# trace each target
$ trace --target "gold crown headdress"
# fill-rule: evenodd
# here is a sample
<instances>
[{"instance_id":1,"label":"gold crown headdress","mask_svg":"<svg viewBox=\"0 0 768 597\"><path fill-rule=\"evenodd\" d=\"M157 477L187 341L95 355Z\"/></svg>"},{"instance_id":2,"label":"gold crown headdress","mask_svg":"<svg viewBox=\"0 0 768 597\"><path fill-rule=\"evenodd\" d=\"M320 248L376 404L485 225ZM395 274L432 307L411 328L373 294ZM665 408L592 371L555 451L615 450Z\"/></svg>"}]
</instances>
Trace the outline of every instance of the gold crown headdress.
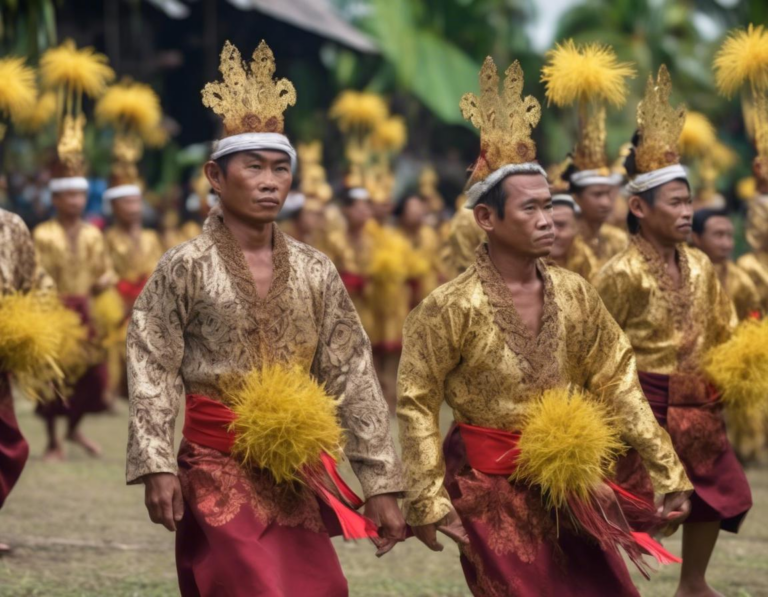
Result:
<instances>
[{"instance_id":1,"label":"gold crown headdress","mask_svg":"<svg viewBox=\"0 0 768 597\"><path fill-rule=\"evenodd\" d=\"M314 197L322 203L326 203L331 200L333 193L331 188L327 180L326 171L322 163L322 143L318 140L309 143L299 144L297 148L300 166L300 191L306 196L308 201Z\"/></svg>"},{"instance_id":2,"label":"gold crown headdress","mask_svg":"<svg viewBox=\"0 0 768 597\"><path fill-rule=\"evenodd\" d=\"M757 153L754 163L755 174L764 184L768 182L768 33L762 25L756 27L750 23L746 31L731 31L715 57L714 65L716 84L722 94L728 97L741 88L746 127L752 137Z\"/></svg>"},{"instance_id":3,"label":"gold crown headdress","mask_svg":"<svg viewBox=\"0 0 768 597\"><path fill-rule=\"evenodd\" d=\"M293 106L296 102L296 91L289 79L274 79L276 67L273 53L263 39L254 52L251 63L247 65L243 62L240 51L227 40L222 51L219 69L224 81L206 84L202 92L203 104L222 117L225 137L246 133L284 133L284 112L288 106Z\"/></svg>"},{"instance_id":4,"label":"gold crown headdress","mask_svg":"<svg viewBox=\"0 0 768 597\"><path fill-rule=\"evenodd\" d=\"M437 213L441 212L445 207L445 202L441 194L438 189L438 185L439 179L436 171L431 165L427 165L421 172L419 176L418 183L419 193L426 198L430 211Z\"/></svg>"},{"instance_id":5,"label":"gold crown headdress","mask_svg":"<svg viewBox=\"0 0 768 597\"><path fill-rule=\"evenodd\" d=\"M122 185L141 185L137 164L142 156L144 143L153 136L155 130L160 127L162 119L160 100L156 93L147 85L126 80L109 88L97 104L95 110L96 119L100 124L110 126L114 129L113 158L110 186L114 187Z\"/></svg>"},{"instance_id":6,"label":"gold crown headdress","mask_svg":"<svg viewBox=\"0 0 768 597\"><path fill-rule=\"evenodd\" d=\"M40 70L44 86L57 92L57 106L59 117L59 141L57 147L62 177L83 176L85 168L83 153L83 131L85 124L82 101L84 95L95 99L103 94L109 82L116 77L105 55L97 53L90 47L78 49L72 40L66 40L61 46L47 50L40 59Z\"/></svg>"},{"instance_id":7,"label":"gold crown headdress","mask_svg":"<svg viewBox=\"0 0 768 597\"><path fill-rule=\"evenodd\" d=\"M574 162L570 156L561 162L552 164L546 169L548 182L549 183L552 194L567 194L569 191L569 184L564 178L565 174Z\"/></svg>"},{"instance_id":8,"label":"gold crown headdress","mask_svg":"<svg viewBox=\"0 0 768 597\"><path fill-rule=\"evenodd\" d=\"M461 114L480 130L481 151L467 184L467 207L472 207L483 193L496 182L496 177L506 172L535 172L546 176L545 171L536 162L536 145L531 136L532 129L538 124L541 116L541 106L534 96L523 97L524 74L518 60L513 62L505 73L503 92L499 94L499 75L493 59L489 56L485 60L479 73L480 96L470 93L465 94L460 101Z\"/></svg>"},{"instance_id":9,"label":"gold crown headdress","mask_svg":"<svg viewBox=\"0 0 768 597\"><path fill-rule=\"evenodd\" d=\"M0 59L0 79L3 83L0 87L0 116L4 122L0 122L0 141L4 137L7 126L7 121L11 121L17 124L30 109L30 106L34 105L37 93L34 70L26 65L23 58L12 57Z\"/></svg>"},{"instance_id":10,"label":"gold crown headdress","mask_svg":"<svg viewBox=\"0 0 768 597\"><path fill-rule=\"evenodd\" d=\"M680 156L678 148L679 140L686 119L686 107L682 104L674 107L669 103L672 87L671 78L665 65L661 65L656 81L649 75L644 96L637 108L637 122L640 135L639 143L635 151L635 158L638 174L644 174L670 166L679 164Z\"/></svg>"},{"instance_id":11,"label":"gold crown headdress","mask_svg":"<svg viewBox=\"0 0 768 597\"><path fill-rule=\"evenodd\" d=\"M547 53L547 63L542 70L541 80L546 84L546 95L549 102L561 107L577 104L578 124L578 138L572 156L574 165L578 171L596 170L606 177L611 174L605 148L606 142L605 117L606 103L618 108L624 105L627 95L627 79L635 76L634 67L629 63L619 62L612 48L598 44L591 44L579 47L570 39Z\"/></svg>"}]
</instances>

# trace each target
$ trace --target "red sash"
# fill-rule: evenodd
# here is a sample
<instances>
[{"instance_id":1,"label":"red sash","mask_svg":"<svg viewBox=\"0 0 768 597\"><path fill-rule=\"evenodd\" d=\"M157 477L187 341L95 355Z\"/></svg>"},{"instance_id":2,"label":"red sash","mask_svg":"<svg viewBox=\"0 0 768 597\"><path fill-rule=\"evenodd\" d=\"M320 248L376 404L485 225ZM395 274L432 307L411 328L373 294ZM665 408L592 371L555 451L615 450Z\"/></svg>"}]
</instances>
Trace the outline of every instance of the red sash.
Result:
<instances>
[{"instance_id":1,"label":"red sash","mask_svg":"<svg viewBox=\"0 0 768 597\"><path fill-rule=\"evenodd\" d=\"M356 511L364 503L344 481L339 474L333 457L324 452L320 455L321 465L302 471L303 478L309 488L333 510L340 524L345 539L357 539L378 537L376 524ZM236 417L235 413L225 405L205 396L188 394L186 398L185 423L182 434L188 441L229 454L235 439L235 434L229 430Z\"/></svg>"},{"instance_id":2,"label":"red sash","mask_svg":"<svg viewBox=\"0 0 768 597\"><path fill-rule=\"evenodd\" d=\"M604 483L612 492L596 492L590 504L576 499L568 499L568 509L580 526L597 540L603 548L607 546L622 547L643 574L647 577L647 572L641 564L640 556L643 554L652 555L660 564L679 563L683 561L667 551L647 533L640 533L631 530L622 511L620 500L636 508L640 507L653 511L652 506L607 479ZM465 445L467 461L472 468L485 474L510 476L515 472L520 451L518 447L521 433L481 427L459 423L458 427Z\"/></svg>"},{"instance_id":3,"label":"red sash","mask_svg":"<svg viewBox=\"0 0 768 597\"><path fill-rule=\"evenodd\" d=\"M116 285L116 289L123 299L126 304L132 306L135 302L145 286L148 279L147 276L142 276L134 282L124 279L119 280Z\"/></svg>"},{"instance_id":4,"label":"red sash","mask_svg":"<svg viewBox=\"0 0 768 597\"><path fill-rule=\"evenodd\" d=\"M360 275L347 272L340 272L340 276L345 287L350 295L357 295L362 294L368 282L366 277Z\"/></svg>"}]
</instances>

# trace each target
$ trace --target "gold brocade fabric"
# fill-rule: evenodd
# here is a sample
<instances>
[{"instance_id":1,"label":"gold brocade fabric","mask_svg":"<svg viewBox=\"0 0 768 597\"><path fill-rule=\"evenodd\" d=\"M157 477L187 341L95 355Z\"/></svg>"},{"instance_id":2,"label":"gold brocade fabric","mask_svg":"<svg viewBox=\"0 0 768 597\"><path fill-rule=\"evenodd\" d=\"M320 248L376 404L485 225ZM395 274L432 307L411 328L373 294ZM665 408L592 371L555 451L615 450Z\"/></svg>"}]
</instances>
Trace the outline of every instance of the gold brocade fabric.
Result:
<instances>
[{"instance_id":1,"label":"gold brocade fabric","mask_svg":"<svg viewBox=\"0 0 768 597\"><path fill-rule=\"evenodd\" d=\"M158 234L151 230L141 230L140 235L137 240L122 229L115 226L108 229L105 234L105 239L114 269L119 279L135 282L150 275L154 270L164 251Z\"/></svg>"},{"instance_id":2,"label":"gold brocade fabric","mask_svg":"<svg viewBox=\"0 0 768 597\"><path fill-rule=\"evenodd\" d=\"M450 221L448 241L443 250L443 261L447 277L453 278L462 273L474 263L477 247L486 240L486 236L482 229L478 226L474 218L474 214L472 210L460 207Z\"/></svg>"},{"instance_id":3,"label":"gold brocade fabric","mask_svg":"<svg viewBox=\"0 0 768 597\"><path fill-rule=\"evenodd\" d=\"M755 286L759 294L762 314L768 314L768 252L755 252L744 255L737 261L737 265L748 274Z\"/></svg>"},{"instance_id":4,"label":"gold brocade fabric","mask_svg":"<svg viewBox=\"0 0 768 597\"><path fill-rule=\"evenodd\" d=\"M576 236L568 253L564 267L568 270L578 274L588 281L594 275L599 269L599 261L587 244L580 236Z\"/></svg>"},{"instance_id":5,"label":"gold brocade fabric","mask_svg":"<svg viewBox=\"0 0 768 597\"><path fill-rule=\"evenodd\" d=\"M413 256L408 267L409 271L409 279L414 280L416 285L412 294L410 304L415 306L436 288L444 277L444 270L441 258L441 241L437 232L431 226L423 225L415 236L404 235L409 244Z\"/></svg>"},{"instance_id":6,"label":"gold brocade fabric","mask_svg":"<svg viewBox=\"0 0 768 597\"><path fill-rule=\"evenodd\" d=\"M603 398L622 422L621 437L642 455L659 494L690 488L688 480L665 431L659 427L640 388L631 347L594 290L583 278L558 267L539 262L539 271L544 283L544 303L541 331L534 339L515 309L511 294L482 246L478 251L477 262L459 277L437 289L409 315L404 332L404 345L398 380L398 415L407 483L407 521L415 526L435 522L447 514L450 500L443 486L445 470L439 426L439 411L443 400L451 407L457 422L512 431L521 429L530 404L547 388L572 384Z\"/></svg>"},{"instance_id":7,"label":"gold brocade fabric","mask_svg":"<svg viewBox=\"0 0 768 597\"><path fill-rule=\"evenodd\" d=\"M266 361L298 365L310 372L336 400L340 426L346 430L345 452L367 496L403 490L400 468L390 433L388 410L374 371L369 341L340 278L329 259L317 251L294 240L273 227L273 280L266 299L260 298L242 250L219 216L211 215L201 236L165 254L134 306L127 344L130 417L126 480L132 484L145 474L178 471L174 451L174 427L179 408L187 393L201 394L222 401L224 380L242 375Z\"/></svg>"},{"instance_id":8,"label":"gold brocade fabric","mask_svg":"<svg viewBox=\"0 0 768 597\"><path fill-rule=\"evenodd\" d=\"M602 268L593 281L607 308L627 335L636 355L638 370L666 375L680 371L695 372L703 356L709 349L727 340L737 322L736 314L729 297L723 289L708 257L699 250L680 244L676 247L681 274L681 284L676 288L660 257L650 244L638 235L634 235L628 248Z\"/></svg>"},{"instance_id":9,"label":"gold brocade fabric","mask_svg":"<svg viewBox=\"0 0 768 597\"><path fill-rule=\"evenodd\" d=\"M33 236L40 265L53 279L60 295L92 296L94 285L98 283L106 285L116 280L101 231L94 226L85 222L80 223L74 242L70 243L64 228L54 219L41 224L34 229Z\"/></svg>"},{"instance_id":10,"label":"gold brocade fabric","mask_svg":"<svg viewBox=\"0 0 768 597\"><path fill-rule=\"evenodd\" d=\"M32 290L54 290L54 285L51 279L38 264L32 237L23 220L16 214L0 209L0 295L16 292L26 293Z\"/></svg>"},{"instance_id":11,"label":"gold brocade fabric","mask_svg":"<svg viewBox=\"0 0 768 597\"><path fill-rule=\"evenodd\" d=\"M715 268L719 278L726 292L733 302L739 320L743 320L748 318L756 313L762 313L762 307L758 291L754 283L746 271L745 271L733 262L728 261L722 264L716 265Z\"/></svg>"},{"instance_id":12,"label":"gold brocade fabric","mask_svg":"<svg viewBox=\"0 0 768 597\"><path fill-rule=\"evenodd\" d=\"M603 266L608 261L627 247L629 240L628 234L619 228L608 224L603 224L600 229L599 233L595 237L590 239L583 233L583 228L580 235L585 243L592 251L598 262L598 268Z\"/></svg>"}]
</instances>

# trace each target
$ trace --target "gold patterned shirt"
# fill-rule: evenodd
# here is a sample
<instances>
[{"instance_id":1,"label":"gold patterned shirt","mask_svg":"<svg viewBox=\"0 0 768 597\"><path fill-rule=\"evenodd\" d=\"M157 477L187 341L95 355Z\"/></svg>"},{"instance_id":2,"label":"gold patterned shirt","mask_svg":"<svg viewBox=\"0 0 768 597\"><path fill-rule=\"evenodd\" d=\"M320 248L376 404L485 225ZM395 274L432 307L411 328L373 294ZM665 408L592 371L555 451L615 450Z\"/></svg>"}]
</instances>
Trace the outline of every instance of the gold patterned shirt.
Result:
<instances>
[{"instance_id":1,"label":"gold patterned shirt","mask_svg":"<svg viewBox=\"0 0 768 597\"><path fill-rule=\"evenodd\" d=\"M15 292L25 293L34 290L54 290L53 282L40 266L35 253L35 249L31 234L20 216L0 208L0 294L4 295Z\"/></svg>"},{"instance_id":2,"label":"gold patterned shirt","mask_svg":"<svg viewBox=\"0 0 768 597\"><path fill-rule=\"evenodd\" d=\"M415 526L439 521L448 511L450 502L443 485L445 470L438 419L443 400L452 408L456 422L512 431L521 429L531 404L548 388L573 384L605 399L620 420L623 440L638 450L650 471L656 492L663 494L691 487L666 432L658 425L640 388L631 347L591 286L581 277L556 266L537 265L545 286L541 331L534 339L515 309L510 293L483 245L478 251L476 263L456 279L438 288L413 311L406 322L398 383L398 414L407 488L407 521Z\"/></svg>"},{"instance_id":3,"label":"gold patterned shirt","mask_svg":"<svg viewBox=\"0 0 768 597\"><path fill-rule=\"evenodd\" d=\"M574 239L571 247L566 258L564 268L578 274L588 281L599 270L599 262L593 252L582 238L577 235Z\"/></svg>"},{"instance_id":4,"label":"gold patterned shirt","mask_svg":"<svg viewBox=\"0 0 768 597\"><path fill-rule=\"evenodd\" d=\"M38 257L42 267L53 279L60 295L91 296L95 285L99 284L104 285L114 282L114 275L101 231L89 223L81 222L74 243L70 243L65 230L57 220L53 219L38 225L34 230L33 235Z\"/></svg>"},{"instance_id":5,"label":"gold patterned shirt","mask_svg":"<svg viewBox=\"0 0 768 597\"><path fill-rule=\"evenodd\" d=\"M266 361L300 365L312 374L336 400L340 425L348 432L345 450L366 496L403 491L400 468L390 433L388 410L374 371L369 341L340 278L331 261L317 251L286 236L273 225L273 280L266 299L260 297L240 246L218 215L210 216L202 235L165 254L136 303L128 333L127 350L130 409L127 479L131 483L150 473L178 472L174 451L174 427L180 404L188 392L224 401L221 381L244 374Z\"/></svg>"},{"instance_id":6,"label":"gold patterned shirt","mask_svg":"<svg viewBox=\"0 0 768 597\"><path fill-rule=\"evenodd\" d=\"M450 230L447 243L443 251L443 261L448 277L454 277L463 272L473 264L475 260L476 249L486 238L485 234L475 221L473 210L460 206L450 222Z\"/></svg>"},{"instance_id":7,"label":"gold patterned shirt","mask_svg":"<svg viewBox=\"0 0 768 597\"><path fill-rule=\"evenodd\" d=\"M615 226L608 224L603 224L595 237L590 239L585 236L582 231L581 236L585 243L592 251L597 260L599 267L626 248L628 244L628 236L625 231Z\"/></svg>"},{"instance_id":8,"label":"gold patterned shirt","mask_svg":"<svg viewBox=\"0 0 768 597\"><path fill-rule=\"evenodd\" d=\"M143 278L147 278L154 270L164 251L159 237L155 231L142 229L137 239L120 227L114 226L108 229L104 236L114 269L119 279L126 280L133 283Z\"/></svg>"},{"instance_id":9,"label":"gold patterned shirt","mask_svg":"<svg viewBox=\"0 0 768 597\"><path fill-rule=\"evenodd\" d=\"M668 375L675 372L695 372L705 353L711 348L727 340L738 321L730 299L722 287L708 257L700 251L681 243L676 248L682 282L676 287L657 251L639 235L634 235L629 247L604 266L593 281L607 308L627 335L634 350L639 371Z\"/></svg>"},{"instance_id":10,"label":"gold patterned shirt","mask_svg":"<svg viewBox=\"0 0 768 597\"><path fill-rule=\"evenodd\" d=\"M768 314L768 252L754 252L743 255L737 262L737 265L748 274L755 286L759 294L762 314Z\"/></svg>"}]
</instances>

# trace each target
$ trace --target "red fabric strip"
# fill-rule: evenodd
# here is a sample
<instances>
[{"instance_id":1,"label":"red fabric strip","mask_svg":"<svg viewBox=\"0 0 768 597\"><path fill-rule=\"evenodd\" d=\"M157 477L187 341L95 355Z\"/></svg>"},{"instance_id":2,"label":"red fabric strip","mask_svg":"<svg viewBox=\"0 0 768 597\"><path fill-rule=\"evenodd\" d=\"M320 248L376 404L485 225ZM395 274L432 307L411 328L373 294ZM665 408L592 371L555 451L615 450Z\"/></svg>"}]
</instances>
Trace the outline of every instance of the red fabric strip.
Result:
<instances>
[{"instance_id":1,"label":"red fabric strip","mask_svg":"<svg viewBox=\"0 0 768 597\"><path fill-rule=\"evenodd\" d=\"M500 475L509 476L515 471L519 454L518 443L522 434L495 429L481 427L460 423L458 425L466 450L467 460L472 468L489 475Z\"/></svg>"},{"instance_id":2,"label":"red fabric strip","mask_svg":"<svg viewBox=\"0 0 768 597\"><path fill-rule=\"evenodd\" d=\"M134 282L124 279L119 280L116 285L116 289L127 305L133 305L142 291L148 279L145 275Z\"/></svg>"},{"instance_id":3,"label":"red fabric strip","mask_svg":"<svg viewBox=\"0 0 768 597\"><path fill-rule=\"evenodd\" d=\"M354 295L358 295L362 293L367 285L368 281L364 276L347 272L339 272L343 283L349 294Z\"/></svg>"}]
</instances>

